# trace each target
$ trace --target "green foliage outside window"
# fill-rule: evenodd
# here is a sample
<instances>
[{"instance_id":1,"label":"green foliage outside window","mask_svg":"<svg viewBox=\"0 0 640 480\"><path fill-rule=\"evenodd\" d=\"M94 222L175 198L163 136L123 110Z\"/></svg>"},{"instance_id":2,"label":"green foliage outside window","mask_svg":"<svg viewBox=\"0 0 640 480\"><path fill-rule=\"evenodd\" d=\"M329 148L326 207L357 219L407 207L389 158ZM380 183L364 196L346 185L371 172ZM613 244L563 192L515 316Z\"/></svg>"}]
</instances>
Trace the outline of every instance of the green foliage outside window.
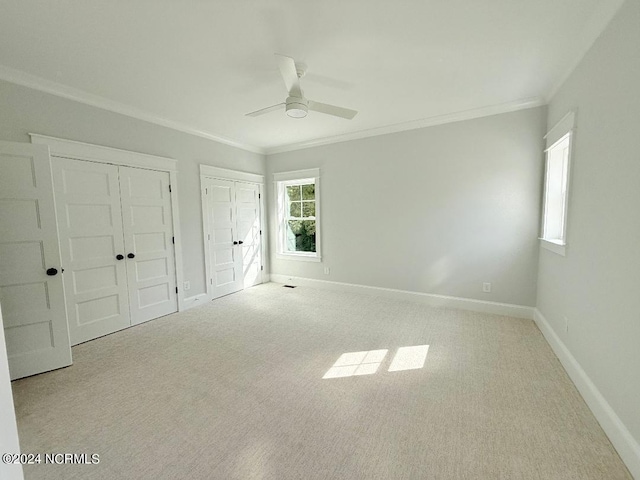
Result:
<instances>
[{"instance_id":1,"label":"green foliage outside window","mask_svg":"<svg viewBox=\"0 0 640 480\"><path fill-rule=\"evenodd\" d=\"M289 220L288 224L291 231L295 236L295 251L308 252L316 252L316 224L315 220Z\"/></svg>"},{"instance_id":2,"label":"green foliage outside window","mask_svg":"<svg viewBox=\"0 0 640 480\"><path fill-rule=\"evenodd\" d=\"M301 202L291 202L289 208L289 216L292 217L301 217Z\"/></svg>"},{"instance_id":3,"label":"green foliage outside window","mask_svg":"<svg viewBox=\"0 0 640 480\"><path fill-rule=\"evenodd\" d=\"M314 183L309 185L303 185L301 186L302 194L302 199L305 200L315 200L315 187Z\"/></svg>"},{"instance_id":4,"label":"green foliage outside window","mask_svg":"<svg viewBox=\"0 0 640 480\"><path fill-rule=\"evenodd\" d=\"M301 200L301 186L299 185L286 186L287 194L289 201L297 201Z\"/></svg>"}]
</instances>

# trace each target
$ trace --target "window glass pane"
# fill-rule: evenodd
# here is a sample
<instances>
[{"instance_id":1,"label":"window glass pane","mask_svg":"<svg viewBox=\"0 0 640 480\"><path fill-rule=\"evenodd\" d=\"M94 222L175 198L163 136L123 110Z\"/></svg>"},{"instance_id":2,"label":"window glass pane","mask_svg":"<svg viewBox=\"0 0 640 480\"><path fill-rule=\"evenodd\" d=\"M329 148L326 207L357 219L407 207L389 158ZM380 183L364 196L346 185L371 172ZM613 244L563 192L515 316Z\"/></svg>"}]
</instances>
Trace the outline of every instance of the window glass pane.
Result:
<instances>
[{"instance_id":1,"label":"window glass pane","mask_svg":"<svg viewBox=\"0 0 640 480\"><path fill-rule=\"evenodd\" d=\"M303 207L303 217L315 217L315 201L313 202L308 201L302 203Z\"/></svg>"},{"instance_id":2,"label":"window glass pane","mask_svg":"<svg viewBox=\"0 0 640 480\"><path fill-rule=\"evenodd\" d=\"M568 157L570 142L570 136L568 136L549 149L547 153L547 166L545 192L545 215L544 222L543 237L548 240L559 241L564 241L564 227L566 212L566 199L568 176Z\"/></svg>"},{"instance_id":3,"label":"window glass pane","mask_svg":"<svg viewBox=\"0 0 640 480\"><path fill-rule=\"evenodd\" d=\"M288 216L293 217L300 217L301 215L301 202L291 202L290 205L289 211L290 215Z\"/></svg>"},{"instance_id":4,"label":"window glass pane","mask_svg":"<svg viewBox=\"0 0 640 480\"><path fill-rule=\"evenodd\" d=\"M301 198L301 189L300 185L291 185L293 186L288 186L286 187L288 199L292 201L300 200Z\"/></svg>"},{"instance_id":5,"label":"window glass pane","mask_svg":"<svg viewBox=\"0 0 640 480\"><path fill-rule=\"evenodd\" d=\"M315 220L288 220L287 225L287 236L286 247L288 251L307 252L316 252L316 224Z\"/></svg>"},{"instance_id":6,"label":"window glass pane","mask_svg":"<svg viewBox=\"0 0 640 480\"><path fill-rule=\"evenodd\" d=\"M302 199L305 200L314 200L315 198L315 187L314 183L309 185L302 185Z\"/></svg>"}]
</instances>

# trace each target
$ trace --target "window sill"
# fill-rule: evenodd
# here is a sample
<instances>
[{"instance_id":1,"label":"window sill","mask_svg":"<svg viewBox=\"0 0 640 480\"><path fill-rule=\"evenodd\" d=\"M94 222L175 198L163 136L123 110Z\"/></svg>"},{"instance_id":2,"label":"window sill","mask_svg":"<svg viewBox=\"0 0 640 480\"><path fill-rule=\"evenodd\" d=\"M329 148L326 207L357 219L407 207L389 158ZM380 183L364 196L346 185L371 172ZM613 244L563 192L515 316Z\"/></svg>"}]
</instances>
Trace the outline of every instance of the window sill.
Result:
<instances>
[{"instance_id":1,"label":"window sill","mask_svg":"<svg viewBox=\"0 0 640 480\"><path fill-rule=\"evenodd\" d=\"M282 260L294 260L298 261L317 262L321 262L321 256L319 255L313 256L300 254L288 253L276 253L276 258Z\"/></svg>"},{"instance_id":2,"label":"window sill","mask_svg":"<svg viewBox=\"0 0 640 480\"><path fill-rule=\"evenodd\" d=\"M540 246L545 249L555 253L562 256L566 256L566 243L564 243L559 240L553 240L540 238Z\"/></svg>"}]
</instances>

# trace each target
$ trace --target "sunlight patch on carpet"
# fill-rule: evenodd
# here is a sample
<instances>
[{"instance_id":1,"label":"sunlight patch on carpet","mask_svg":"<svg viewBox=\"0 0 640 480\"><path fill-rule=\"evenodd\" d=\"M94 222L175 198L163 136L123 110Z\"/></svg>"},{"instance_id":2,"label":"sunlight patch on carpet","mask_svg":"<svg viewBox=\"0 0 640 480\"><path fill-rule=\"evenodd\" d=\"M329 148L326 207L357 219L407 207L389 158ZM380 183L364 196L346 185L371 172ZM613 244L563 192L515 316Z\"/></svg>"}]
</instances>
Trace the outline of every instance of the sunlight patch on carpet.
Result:
<instances>
[{"instance_id":1,"label":"sunlight patch on carpet","mask_svg":"<svg viewBox=\"0 0 640 480\"><path fill-rule=\"evenodd\" d=\"M391 372L407 370L419 369L423 368L427 356L429 345L421 345L419 346L412 346L399 348L389 367L388 371Z\"/></svg>"},{"instance_id":2,"label":"sunlight patch on carpet","mask_svg":"<svg viewBox=\"0 0 640 480\"><path fill-rule=\"evenodd\" d=\"M386 349L377 350L345 353L341 355L331 368L324 374L323 379L348 377L353 376L375 374L387 353Z\"/></svg>"}]
</instances>

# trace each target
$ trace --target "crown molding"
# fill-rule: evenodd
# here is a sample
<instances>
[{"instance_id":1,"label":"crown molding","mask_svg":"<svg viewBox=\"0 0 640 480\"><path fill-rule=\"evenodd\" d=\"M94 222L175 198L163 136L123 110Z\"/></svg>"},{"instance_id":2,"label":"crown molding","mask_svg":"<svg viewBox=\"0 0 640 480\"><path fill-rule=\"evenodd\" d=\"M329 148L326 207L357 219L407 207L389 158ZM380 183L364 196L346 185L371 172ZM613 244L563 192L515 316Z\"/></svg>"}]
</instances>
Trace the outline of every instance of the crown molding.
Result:
<instances>
[{"instance_id":1,"label":"crown molding","mask_svg":"<svg viewBox=\"0 0 640 480\"><path fill-rule=\"evenodd\" d=\"M221 143L247 151L260 154L265 154L265 149L246 144L221 136L217 135L180 123L156 115L118 102L49 80L15 69L0 64L0 79L15 84L102 109L154 124Z\"/></svg>"},{"instance_id":2,"label":"crown molding","mask_svg":"<svg viewBox=\"0 0 640 480\"><path fill-rule=\"evenodd\" d=\"M262 148L242 143L154 115L136 108L95 95L6 66L0 64L0 79L12 83L74 101L182 132L211 140L257 154L268 155L376 136L467 120L540 106L546 103L544 99L537 97L448 114L436 116L339 135L326 137L269 148Z\"/></svg>"},{"instance_id":3,"label":"crown molding","mask_svg":"<svg viewBox=\"0 0 640 480\"><path fill-rule=\"evenodd\" d=\"M568 79L582 61L588 52L621 7L625 0L611 0L599 3L596 9L590 17L581 33L578 43L577 55L564 72L552 86L545 98L545 103L549 103L555 95Z\"/></svg>"},{"instance_id":4,"label":"crown molding","mask_svg":"<svg viewBox=\"0 0 640 480\"><path fill-rule=\"evenodd\" d=\"M520 110L548 104L579 64L623 4L625 0L609 0L600 3L587 22L578 41L578 54L544 97L537 97L465 111L431 117L349 133L267 148L263 148L243 143L158 116L140 109L27 73L23 71L0 65L0 79L12 83L147 122L258 154L268 155L352 140L438 125Z\"/></svg>"},{"instance_id":5,"label":"crown molding","mask_svg":"<svg viewBox=\"0 0 640 480\"><path fill-rule=\"evenodd\" d=\"M420 119L339 135L315 139L266 149L266 154L270 155L336 143L382 135L417 129L478 118L542 106L547 103L541 97L535 97L526 99L474 109Z\"/></svg>"}]
</instances>

